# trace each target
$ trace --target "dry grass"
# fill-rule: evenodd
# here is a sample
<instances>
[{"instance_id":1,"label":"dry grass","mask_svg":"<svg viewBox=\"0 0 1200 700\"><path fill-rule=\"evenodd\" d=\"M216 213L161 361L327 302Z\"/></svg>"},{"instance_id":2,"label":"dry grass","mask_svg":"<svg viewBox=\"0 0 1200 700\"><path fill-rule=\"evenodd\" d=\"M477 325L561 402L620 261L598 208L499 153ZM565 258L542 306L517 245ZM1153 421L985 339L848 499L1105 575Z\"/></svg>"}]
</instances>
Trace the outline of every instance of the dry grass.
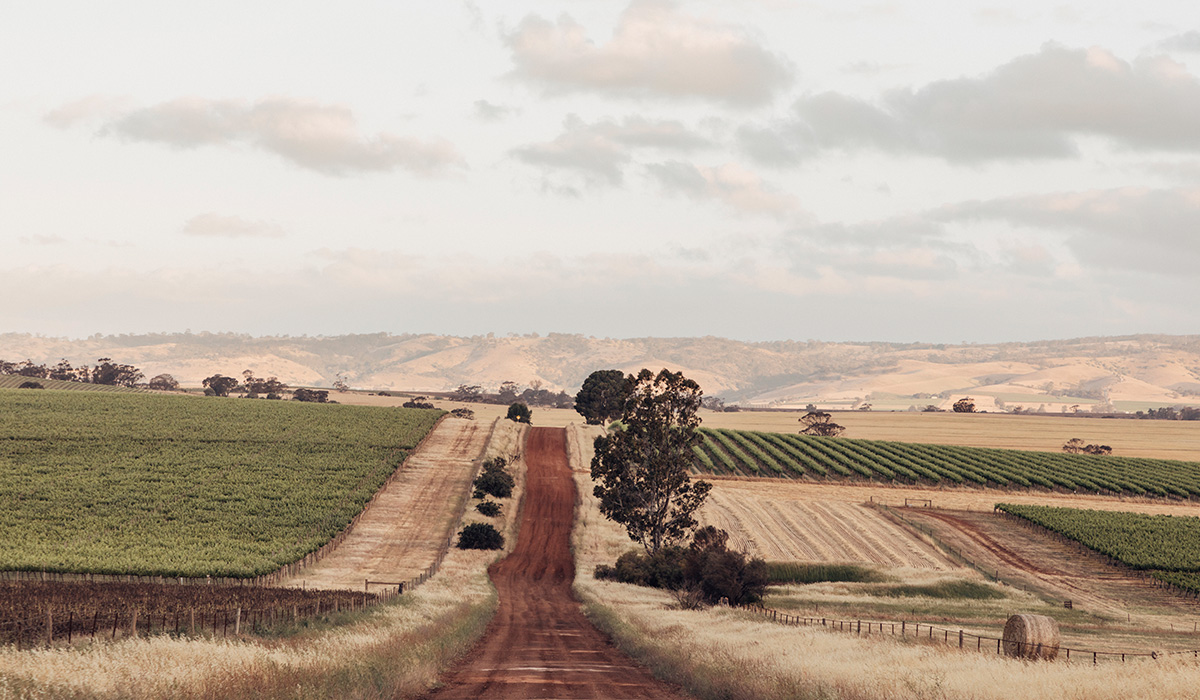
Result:
<instances>
[{"instance_id":1,"label":"dry grass","mask_svg":"<svg viewBox=\"0 0 1200 700\"><path fill-rule=\"evenodd\" d=\"M0 651L0 700L23 698L128 698L132 699L257 697L263 700L311 698L405 698L421 693L436 681L438 673L473 644L483 632L497 602L485 568L499 556L494 552L451 549L438 575L396 603L274 639L252 638L221 640L162 636L76 647L18 651L11 648ZM513 455L522 444L523 430L515 424L499 425L488 450L489 455ZM517 506L524 483L524 463L518 460L512 468L518 484L502 520L491 520L504 530L508 543L515 543ZM466 522L482 517L470 510Z\"/></svg>"},{"instance_id":2,"label":"dry grass","mask_svg":"<svg viewBox=\"0 0 1200 700\"><path fill-rule=\"evenodd\" d=\"M1184 657L1101 665L1028 662L888 637L862 638L812 629L785 627L737 610L717 608L701 611L675 610L669 593L617 583L596 581L590 574L597 563L610 562L631 546L623 532L598 514L587 471L592 430L571 428L570 451L581 497L574 540L577 569L576 588L592 619L621 645L662 677L680 683L701 698L840 698L862 700L929 698L1125 700L1129 698L1200 698L1200 664Z\"/></svg>"}]
</instances>

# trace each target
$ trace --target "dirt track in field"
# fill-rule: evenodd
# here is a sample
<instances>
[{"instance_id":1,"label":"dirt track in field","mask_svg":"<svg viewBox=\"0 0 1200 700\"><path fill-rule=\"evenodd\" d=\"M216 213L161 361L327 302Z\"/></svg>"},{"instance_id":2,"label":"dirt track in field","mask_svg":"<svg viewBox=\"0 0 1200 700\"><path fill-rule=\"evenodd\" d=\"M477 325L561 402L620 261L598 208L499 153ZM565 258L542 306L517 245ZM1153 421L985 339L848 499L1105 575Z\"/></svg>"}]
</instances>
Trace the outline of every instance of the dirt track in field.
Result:
<instances>
[{"instance_id":1,"label":"dirt track in field","mask_svg":"<svg viewBox=\"0 0 1200 700\"><path fill-rule=\"evenodd\" d=\"M510 555L488 570L499 592L499 609L482 640L457 670L448 676L433 698L685 698L654 678L624 654L588 622L572 593L574 565L569 545L576 501L575 485L567 462L565 430L552 428L532 428L524 451L527 467L525 504L516 547Z\"/></svg>"},{"instance_id":2,"label":"dirt track in field","mask_svg":"<svg viewBox=\"0 0 1200 700\"><path fill-rule=\"evenodd\" d=\"M364 514L348 537L328 556L281 585L328 589L339 588L363 589L365 581L398 583L418 575L432 563L446 542L461 510L457 505L467 498L475 460L479 458L487 443L492 424L447 417L440 423L378 494L372 507Z\"/></svg>"},{"instance_id":3,"label":"dirt track in field","mask_svg":"<svg viewBox=\"0 0 1200 700\"><path fill-rule=\"evenodd\" d=\"M902 517L932 528L939 538L990 572L998 572L1001 579L1039 593L1049 599L1072 600L1074 608L1122 622L1136 623L1144 627L1166 629L1173 624L1175 630L1191 630L1194 622L1200 622L1200 602L1174 594L1123 568L1109 564L1106 559L1078 545L1066 542L1040 529L1028 527L1014 520L992 514L973 511L930 510L915 508L901 511ZM1186 648L1195 648L1198 640L1187 641Z\"/></svg>"}]
</instances>

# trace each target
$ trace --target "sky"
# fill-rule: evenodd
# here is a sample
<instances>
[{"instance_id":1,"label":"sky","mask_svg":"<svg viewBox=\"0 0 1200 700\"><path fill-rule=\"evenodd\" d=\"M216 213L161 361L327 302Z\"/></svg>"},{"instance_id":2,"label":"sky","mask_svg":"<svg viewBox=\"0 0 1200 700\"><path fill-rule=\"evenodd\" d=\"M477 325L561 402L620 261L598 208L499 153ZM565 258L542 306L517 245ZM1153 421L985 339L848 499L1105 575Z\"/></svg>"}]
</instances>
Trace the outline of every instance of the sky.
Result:
<instances>
[{"instance_id":1,"label":"sky","mask_svg":"<svg viewBox=\"0 0 1200 700\"><path fill-rule=\"evenodd\" d=\"M8 3L0 15L0 320L0 331L62 336L187 330L301 335L383 332L463 335L555 332L614 337L722 336L745 340L994 342L1140 333L1200 333L1200 14L1187 2L815 2L780 0L561 2L114 2Z\"/></svg>"}]
</instances>

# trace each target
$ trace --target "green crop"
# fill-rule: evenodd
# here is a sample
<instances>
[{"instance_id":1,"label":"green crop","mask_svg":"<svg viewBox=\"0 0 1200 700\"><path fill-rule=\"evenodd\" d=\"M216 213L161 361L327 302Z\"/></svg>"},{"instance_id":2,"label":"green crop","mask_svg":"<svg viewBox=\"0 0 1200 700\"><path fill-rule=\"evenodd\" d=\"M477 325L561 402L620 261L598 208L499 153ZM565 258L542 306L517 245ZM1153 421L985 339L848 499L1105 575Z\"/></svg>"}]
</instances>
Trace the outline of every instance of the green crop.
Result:
<instances>
[{"instance_id":1,"label":"green crop","mask_svg":"<svg viewBox=\"0 0 1200 700\"><path fill-rule=\"evenodd\" d=\"M39 570L76 573L251 577L271 572L314 551L344 528L442 415L437 411L143 394L0 390L0 542L0 570Z\"/></svg>"}]
</instances>

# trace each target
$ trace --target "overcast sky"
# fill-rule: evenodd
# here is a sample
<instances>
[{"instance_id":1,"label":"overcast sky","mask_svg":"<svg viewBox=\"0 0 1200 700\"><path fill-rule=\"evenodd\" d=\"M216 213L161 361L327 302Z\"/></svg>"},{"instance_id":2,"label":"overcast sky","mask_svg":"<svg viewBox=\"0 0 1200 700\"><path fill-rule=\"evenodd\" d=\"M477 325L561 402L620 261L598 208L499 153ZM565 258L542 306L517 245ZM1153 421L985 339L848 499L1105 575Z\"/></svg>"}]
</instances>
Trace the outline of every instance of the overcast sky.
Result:
<instances>
[{"instance_id":1,"label":"overcast sky","mask_svg":"<svg viewBox=\"0 0 1200 700\"><path fill-rule=\"evenodd\" d=\"M813 2L778 0L703 2L239 2L8 2L0 20L0 330L81 337L93 333L202 330L264 334L564 332L616 337L717 335L749 340L790 339L981 342L1149 332L1200 333L1200 14L1188 2Z\"/></svg>"}]
</instances>

